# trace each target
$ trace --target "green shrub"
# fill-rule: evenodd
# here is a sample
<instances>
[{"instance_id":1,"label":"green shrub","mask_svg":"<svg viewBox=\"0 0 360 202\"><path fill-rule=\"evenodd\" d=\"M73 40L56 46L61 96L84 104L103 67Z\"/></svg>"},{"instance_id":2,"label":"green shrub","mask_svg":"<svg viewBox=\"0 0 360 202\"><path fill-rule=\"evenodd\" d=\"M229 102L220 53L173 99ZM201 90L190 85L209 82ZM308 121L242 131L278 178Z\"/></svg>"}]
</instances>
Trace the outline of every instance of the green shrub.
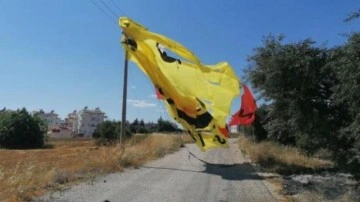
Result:
<instances>
[{"instance_id":1,"label":"green shrub","mask_svg":"<svg viewBox=\"0 0 360 202\"><path fill-rule=\"evenodd\" d=\"M107 120L97 126L96 130L94 131L93 136L96 140L97 138L98 143L103 144L111 144L112 141L119 139L119 138L121 131L121 122L115 121L109 121ZM125 138L133 136L129 128L127 127L126 126L125 137Z\"/></svg>"},{"instance_id":2,"label":"green shrub","mask_svg":"<svg viewBox=\"0 0 360 202\"><path fill-rule=\"evenodd\" d=\"M18 149L39 148L44 145L44 136L46 132L46 127L42 121L38 118L30 115L24 107L23 109L15 111L8 111L10 110L0 112L0 147L14 149Z\"/></svg>"}]
</instances>

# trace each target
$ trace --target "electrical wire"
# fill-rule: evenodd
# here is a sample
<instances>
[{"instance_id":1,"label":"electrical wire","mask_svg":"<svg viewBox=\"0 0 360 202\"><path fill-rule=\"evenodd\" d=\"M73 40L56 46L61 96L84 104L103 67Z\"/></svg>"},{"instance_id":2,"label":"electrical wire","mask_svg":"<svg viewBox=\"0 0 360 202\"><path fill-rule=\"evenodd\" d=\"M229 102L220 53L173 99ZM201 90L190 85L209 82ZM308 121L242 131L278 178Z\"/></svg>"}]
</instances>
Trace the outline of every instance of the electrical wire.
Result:
<instances>
[{"instance_id":1,"label":"electrical wire","mask_svg":"<svg viewBox=\"0 0 360 202\"><path fill-rule=\"evenodd\" d=\"M110 0L114 6L118 9L119 12L120 10L120 13L126 16L125 12L123 12L123 11L117 4L117 3L112 0Z\"/></svg>"},{"instance_id":2,"label":"electrical wire","mask_svg":"<svg viewBox=\"0 0 360 202\"><path fill-rule=\"evenodd\" d=\"M92 0L90 2L102 13L107 17L108 17L108 18L110 21L115 23L116 24L117 24L117 20L116 20L113 18L103 9L97 4Z\"/></svg>"},{"instance_id":3,"label":"electrical wire","mask_svg":"<svg viewBox=\"0 0 360 202\"><path fill-rule=\"evenodd\" d=\"M117 20L118 16L106 3L102 0L100 0L101 2L113 16L114 16Z\"/></svg>"}]
</instances>

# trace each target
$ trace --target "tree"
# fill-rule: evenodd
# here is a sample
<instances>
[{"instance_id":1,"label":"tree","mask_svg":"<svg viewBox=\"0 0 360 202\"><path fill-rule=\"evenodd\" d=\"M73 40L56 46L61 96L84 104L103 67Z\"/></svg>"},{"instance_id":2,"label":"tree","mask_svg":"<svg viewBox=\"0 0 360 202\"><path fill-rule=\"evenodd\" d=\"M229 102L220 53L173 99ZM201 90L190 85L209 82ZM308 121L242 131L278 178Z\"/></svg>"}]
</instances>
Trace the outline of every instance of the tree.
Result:
<instances>
[{"instance_id":1,"label":"tree","mask_svg":"<svg viewBox=\"0 0 360 202\"><path fill-rule=\"evenodd\" d=\"M338 81L333 89L334 91L333 98L339 109L336 119L340 128L336 141L336 144L333 144L334 156L335 162L349 171L353 173L360 179L360 107L360 48L360 32L351 34L347 42L347 43L332 50L329 65L333 67L335 70Z\"/></svg>"},{"instance_id":2,"label":"tree","mask_svg":"<svg viewBox=\"0 0 360 202\"><path fill-rule=\"evenodd\" d=\"M252 82L253 86L259 93L261 97L268 105L266 116L262 118L267 121L263 124L268 133L268 138L278 141L284 144L294 144L301 148L308 153L312 153L323 146L333 129L331 114L333 107L331 102L332 88L336 82L335 75L332 69L327 66L328 52L327 48L315 47L315 42L309 39L293 43L283 44L283 36L277 37L269 36L264 39L264 46L255 49L255 54L249 57L250 64L247 70L247 78Z\"/></svg>"},{"instance_id":3,"label":"tree","mask_svg":"<svg viewBox=\"0 0 360 202\"><path fill-rule=\"evenodd\" d=\"M350 34L346 44L329 49L314 46L314 41L306 40L294 43L282 44L282 39L269 36L264 41L264 46L256 49L254 54L249 58L250 64L247 70L247 76L266 103L265 108L265 113L261 112L259 121L266 131L268 138L286 144L294 144L310 154L318 149L324 147L331 150L337 167L350 172L360 179L360 73L360 31Z\"/></svg>"},{"instance_id":4,"label":"tree","mask_svg":"<svg viewBox=\"0 0 360 202\"><path fill-rule=\"evenodd\" d=\"M353 20L356 19L360 18L360 9L357 10L359 11L356 11L350 14L344 21L344 22L348 22Z\"/></svg>"},{"instance_id":5,"label":"tree","mask_svg":"<svg viewBox=\"0 0 360 202\"><path fill-rule=\"evenodd\" d=\"M264 126L267 121L265 118L267 117L268 109L269 108L265 105L262 105L262 106L258 108L256 112L256 116L253 124L253 128L256 142L257 141L261 141L267 139L268 135L267 131L265 130Z\"/></svg>"},{"instance_id":6,"label":"tree","mask_svg":"<svg viewBox=\"0 0 360 202\"><path fill-rule=\"evenodd\" d=\"M23 109L15 111L4 111L0 112L0 147L8 148L13 149L18 149L39 148L44 145L44 139L46 132L47 128L43 122L39 118L31 116L24 107Z\"/></svg>"},{"instance_id":7,"label":"tree","mask_svg":"<svg viewBox=\"0 0 360 202\"><path fill-rule=\"evenodd\" d=\"M158 132L176 132L180 131L175 124L171 123L170 121L164 120L160 117L157 122L157 125L158 129L157 127Z\"/></svg>"},{"instance_id":8,"label":"tree","mask_svg":"<svg viewBox=\"0 0 360 202\"><path fill-rule=\"evenodd\" d=\"M119 139L120 134L121 130L121 122L117 121L111 121L107 120L102 123L98 125L93 134L93 136L95 139L106 140L112 140ZM127 126L125 133L126 137L131 137L132 134L128 127Z\"/></svg>"},{"instance_id":9,"label":"tree","mask_svg":"<svg viewBox=\"0 0 360 202\"><path fill-rule=\"evenodd\" d=\"M137 118L130 124L130 131L133 133L137 133L139 124L139 122Z\"/></svg>"},{"instance_id":10,"label":"tree","mask_svg":"<svg viewBox=\"0 0 360 202\"><path fill-rule=\"evenodd\" d=\"M139 126L144 127L145 127L145 124L143 119L141 119L139 123Z\"/></svg>"},{"instance_id":11,"label":"tree","mask_svg":"<svg viewBox=\"0 0 360 202\"><path fill-rule=\"evenodd\" d=\"M145 134L150 133L150 130L146 127L144 122L142 118L140 121L136 118L130 125L130 131L133 133L141 133Z\"/></svg>"}]
</instances>

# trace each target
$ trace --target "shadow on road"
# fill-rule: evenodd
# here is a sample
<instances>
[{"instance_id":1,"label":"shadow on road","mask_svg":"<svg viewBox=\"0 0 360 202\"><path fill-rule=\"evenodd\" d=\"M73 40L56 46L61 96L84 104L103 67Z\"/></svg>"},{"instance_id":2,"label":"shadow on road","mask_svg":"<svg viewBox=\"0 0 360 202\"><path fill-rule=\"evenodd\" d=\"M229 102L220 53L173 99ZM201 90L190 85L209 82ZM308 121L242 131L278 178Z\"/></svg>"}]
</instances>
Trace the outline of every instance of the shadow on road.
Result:
<instances>
[{"instance_id":1,"label":"shadow on road","mask_svg":"<svg viewBox=\"0 0 360 202\"><path fill-rule=\"evenodd\" d=\"M205 168L206 168L203 172L210 174L221 176L223 179L228 180L238 180L236 181L243 180L260 180L264 179L262 177L257 175L254 171L251 164L246 162L247 163L235 164L205 164Z\"/></svg>"},{"instance_id":2,"label":"shadow on road","mask_svg":"<svg viewBox=\"0 0 360 202\"><path fill-rule=\"evenodd\" d=\"M140 166L140 168L160 169L165 170L170 170L186 172L204 173L208 174L221 176L223 179L228 180L240 181L241 180L262 180L263 178L255 173L250 163L234 164L208 164L204 163L205 169L206 170L195 170L183 169L167 167L162 167L144 166Z\"/></svg>"}]
</instances>

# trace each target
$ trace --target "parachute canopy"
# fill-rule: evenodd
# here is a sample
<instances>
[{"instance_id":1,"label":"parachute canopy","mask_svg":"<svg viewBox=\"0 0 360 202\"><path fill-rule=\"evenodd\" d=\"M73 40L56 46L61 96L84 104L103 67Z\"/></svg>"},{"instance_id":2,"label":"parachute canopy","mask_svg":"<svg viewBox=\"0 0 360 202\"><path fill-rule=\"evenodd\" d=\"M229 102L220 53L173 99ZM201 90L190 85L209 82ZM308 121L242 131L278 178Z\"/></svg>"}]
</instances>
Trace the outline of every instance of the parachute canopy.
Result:
<instances>
[{"instance_id":1,"label":"parachute canopy","mask_svg":"<svg viewBox=\"0 0 360 202\"><path fill-rule=\"evenodd\" d=\"M228 135L226 124L226 119L230 112L230 108L233 100L240 92L240 82L230 65L226 62L221 62L214 65L203 65L197 57L189 50L181 44L162 35L151 32L146 28L127 17L120 17L119 24L123 32L122 43L129 60L135 63L148 77L154 85L157 93L157 97L164 101L168 111L171 116L184 127L193 138L202 151L212 148L221 147L228 147L227 139ZM169 56L170 52L177 55L178 58Z\"/></svg>"}]
</instances>

